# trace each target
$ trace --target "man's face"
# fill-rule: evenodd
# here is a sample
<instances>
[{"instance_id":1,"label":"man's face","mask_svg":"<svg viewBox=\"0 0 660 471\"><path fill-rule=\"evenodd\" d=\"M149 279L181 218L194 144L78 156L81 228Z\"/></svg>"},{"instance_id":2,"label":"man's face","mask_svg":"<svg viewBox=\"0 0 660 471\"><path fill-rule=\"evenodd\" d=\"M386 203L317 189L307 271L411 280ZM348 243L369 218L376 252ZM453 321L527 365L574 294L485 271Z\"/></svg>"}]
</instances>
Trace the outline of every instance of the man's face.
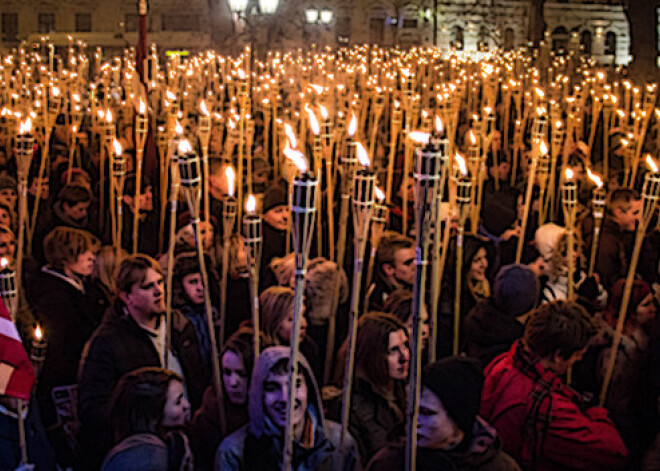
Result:
<instances>
[{"instance_id":1,"label":"man's face","mask_svg":"<svg viewBox=\"0 0 660 471\"><path fill-rule=\"evenodd\" d=\"M408 287L413 286L415 274L414 262L415 254L415 250L412 246L408 248L402 248L396 251L394 255L394 261L393 265L386 264L384 267L390 282L398 288Z\"/></svg>"},{"instance_id":2,"label":"man's face","mask_svg":"<svg viewBox=\"0 0 660 471\"><path fill-rule=\"evenodd\" d=\"M621 208L615 208L613 211L615 222L625 231L634 231L639 220L642 206L641 200L632 200L629 204Z\"/></svg>"},{"instance_id":3,"label":"man's face","mask_svg":"<svg viewBox=\"0 0 660 471\"><path fill-rule=\"evenodd\" d=\"M272 227L277 230L282 231L286 231L289 224L289 207L285 205L279 205L267 211L263 216L264 221Z\"/></svg>"},{"instance_id":4,"label":"man's face","mask_svg":"<svg viewBox=\"0 0 660 471\"><path fill-rule=\"evenodd\" d=\"M263 387L263 404L265 412L268 416L278 428L283 429L286 427L286 422L288 391L288 374L277 374L270 372L265 379ZM293 420L294 426L303 422L307 408L307 398L308 392L306 382L303 373L298 373L296 380L295 405Z\"/></svg>"},{"instance_id":5,"label":"man's face","mask_svg":"<svg viewBox=\"0 0 660 471\"><path fill-rule=\"evenodd\" d=\"M5 201L10 208L14 208L17 200L17 193L15 189L11 188L5 188L0 191L0 200Z\"/></svg>"},{"instance_id":6,"label":"man's face","mask_svg":"<svg viewBox=\"0 0 660 471\"><path fill-rule=\"evenodd\" d=\"M220 171L209 175L209 186L210 192L213 197L218 200L222 200L228 193L228 184L225 172L226 167L222 166Z\"/></svg>"},{"instance_id":7,"label":"man's face","mask_svg":"<svg viewBox=\"0 0 660 471\"><path fill-rule=\"evenodd\" d=\"M460 443L462 433L448 414L439 397L427 387L423 387L420 396L418 426L417 432L418 444L421 448L448 450Z\"/></svg>"},{"instance_id":8,"label":"man's face","mask_svg":"<svg viewBox=\"0 0 660 471\"><path fill-rule=\"evenodd\" d=\"M45 200L49 198L49 177L43 178L33 178L31 185L28 192L35 197L37 196L37 192L40 191L40 199Z\"/></svg>"},{"instance_id":9,"label":"man's face","mask_svg":"<svg viewBox=\"0 0 660 471\"><path fill-rule=\"evenodd\" d=\"M89 201L85 202L80 202L70 206L66 203L62 203L62 209L65 214L70 218L75 221L79 221L83 219L87 216L90 203Z\"/></svg>"},{"instance_id":10,"label":"man's face","mask_svg":"<svg viewBox=\"0 0 660 471\"><path fill-rule=\"evenodd\" d=\"M165 310L164 286L162 275L152 268L148 268L143 282L134 284L130 292L123 295L124 300L128 307L142 314L147 315L160 316Z\"/></svg>"},{"instance_id":11,"label":"man's face","mask_svg":"<svg viewBox=\"0 0 660 471\"><path fill-rule=\"evenodd\" d=\"M397 380L405 380L408 376L409 360L410 354L408 338L404 330L398 330L389 334L388 351L387 359L388 365L388 372L390 379Z\"/></svg>"},{"instance_id":12,"label":"man's face","mask_svg":"<svg viewBox=\"0 0 660 471\"><path fill-rule=\"evenodd\" d=\"M9 212L5 209L4 208L0 208L0 225L2 225L8 228L11 228L11 216Z\"/></svg>"}]
</instances>

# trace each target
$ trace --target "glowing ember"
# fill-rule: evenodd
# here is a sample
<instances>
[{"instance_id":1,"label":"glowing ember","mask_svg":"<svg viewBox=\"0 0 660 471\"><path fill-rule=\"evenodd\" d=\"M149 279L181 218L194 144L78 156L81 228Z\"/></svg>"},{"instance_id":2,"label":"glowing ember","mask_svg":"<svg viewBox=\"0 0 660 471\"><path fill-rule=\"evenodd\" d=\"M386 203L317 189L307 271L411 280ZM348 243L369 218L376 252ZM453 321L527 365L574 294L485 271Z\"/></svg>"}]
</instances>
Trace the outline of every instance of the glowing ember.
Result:
<instances>
[{"instance_id":1,"label":"glowing ember","mask_svg":"<svg viewBox=\"0 0 660 471\"><path fill-rule=\"evenodd\" d=\"M229 166L228 166L225 171L225 175L227 182L227 191L229 196L234 196L235 190L235 173L233 167Z\"/></svg>"}]
</instances>

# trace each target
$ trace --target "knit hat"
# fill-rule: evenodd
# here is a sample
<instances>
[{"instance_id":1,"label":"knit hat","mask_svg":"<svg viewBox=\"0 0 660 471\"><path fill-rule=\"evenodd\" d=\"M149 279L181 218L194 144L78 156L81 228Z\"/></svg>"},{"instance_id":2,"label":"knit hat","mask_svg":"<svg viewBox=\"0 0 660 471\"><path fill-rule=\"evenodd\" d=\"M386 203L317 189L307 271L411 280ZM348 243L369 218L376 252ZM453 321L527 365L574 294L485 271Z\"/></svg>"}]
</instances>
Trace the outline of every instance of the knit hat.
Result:
<instances>
[{"instance_id":1,"label":"knit hat","mask_svg":"<svg viewBox=\"0 0 660 471\"><path fill-rule=\"evenodd\" d=\"M287 194L285 189L279 185L273 185L266 190L264 194L263 201L263 208L262 210L264 214L275 207L288 204Z\"/></svg>"},{"instance_id":2,"label":"knit hat","mask_svg":"<svg viewBox=\"0 0 660 471\"><path fill-rule=\"evenodd\" d=\"M0 190L7 189L7 188L15 190L17 190L17 181L12 177L8 175L1 175L0 178Z\"/></svg>"},{"instance_id":3,"label":"knit hat","mask_svg":"<svg viewBox=\"0 0 660 471\"><path fill-rule=\"evenodd\" d=\"M538 299L540 286L539 281L536 275L531 269L524 265L520 264L510 264L501 268L495 279L493 291L493 299L495 306L514 317L524 314L534 308Z\"/></svg>"},{"instance_id":4,"label":"knit hat","mask_svg":"<svg viewBox=\"0 0 660 471\"><path fill-rule=\"evenodd\" d=\"M448 414L460 429L467 435L471 433L480 406L484 377L482 370L477 361L470 358L453 356L428 365L423 369L421 381L422 385L430 389L441 401Z\"/></svg>"}]
</instances>

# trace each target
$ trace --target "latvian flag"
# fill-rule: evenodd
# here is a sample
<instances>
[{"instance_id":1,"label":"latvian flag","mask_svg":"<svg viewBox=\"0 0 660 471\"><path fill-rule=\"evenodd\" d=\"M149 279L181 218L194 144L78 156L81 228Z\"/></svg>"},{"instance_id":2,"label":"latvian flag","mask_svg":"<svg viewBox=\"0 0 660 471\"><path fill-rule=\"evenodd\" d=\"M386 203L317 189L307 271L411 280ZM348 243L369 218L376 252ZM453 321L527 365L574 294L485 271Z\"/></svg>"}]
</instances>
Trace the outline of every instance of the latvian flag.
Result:
<instances>
[{"instance_id":1,"label":"latvian flag","mask_svg":"<svg viewBox=\"0 0 660 471\"><path fill-rule=\"evenodd\" d=\"M29 400L31 390L35 380L35 374L27 353L24 348L17 330L3 301L0 299L0 395L4 395L20 399Z\"/></svg>"}]
</instances>

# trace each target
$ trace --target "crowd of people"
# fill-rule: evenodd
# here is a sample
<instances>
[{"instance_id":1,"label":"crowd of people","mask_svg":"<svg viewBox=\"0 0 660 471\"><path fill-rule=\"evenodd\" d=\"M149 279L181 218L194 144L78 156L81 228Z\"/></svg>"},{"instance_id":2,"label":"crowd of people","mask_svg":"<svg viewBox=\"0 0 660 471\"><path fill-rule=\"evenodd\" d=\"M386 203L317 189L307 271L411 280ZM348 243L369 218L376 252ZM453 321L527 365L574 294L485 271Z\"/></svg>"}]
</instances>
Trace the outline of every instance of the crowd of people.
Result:
<instances>
[{"instance_id":1,"label":"crowd of people","mask_svg":"<svg viewBox=\"0 0 660 471\"><path fill-rule=\"evenodd\" d=\"M258 289L260 352L254 351L248 257L240 229L230 236L229 258L224 258L222 212L228 194L225 173L239 156L228 155L218 128L211 128L208 174L210 218L201 220L201 239L197 241L193 218L182 198L177 216L163 213L159 175L144 173L137 202L132 119L119 120L117 132L130 168L123 187L121 247L113 243L110 220L108 184L101 181L101 131L85 119L73 142L61 114L51 136L45 174L38 171L45 138L37 133L28 183L28 211L31 216L40 197L36 223L28 232L30 252L17 253L17 170L11 136L0 136L0 195L0 253L11 265L22 258L22 287L16 323L28 351L37 325L42 327L48 347L25 418L28 458L37 470L278 470L282 467L288 395L288 374L294 318L294 257L288 230L291 223L286 175L277 175L267 149L263 117L256 113L252 157L252 185L263 219L263 242ZM521 230L532 146L524 141L517 178L511 179L513 146L502 146L503 132L494 128L487 141L486 177L477 232L466 235L459 253L453 217L441 291L424 286L421 307L423 353L417 433L417 470L660 470L660 322L657 318L657 288L660 281L660 233L654 220L645 239L619 348L612 351L642 201L637 191L622 186L623 169L613 166L607 181L607 205L592 275L588 269L594 222L587 169L597 168L603 157L568 139L562 152L577 176L579 206L576 232L570 238L560 210L545 212L543 193L535 186L525 231ZM306 279L295 392L293 470L404 470L407 410L414 312L415 255L412 178L405 179L397 164L389 222L376 247L372 283L361 288L354 371L345 371L352 258L350 223L345 266L338 267L326 244L313 243ZM20 453L16 402L3 395L0 399L0 469L18 469ZM345 376L353 374L347 441L341 444L341 394ZM617 356L611 384L603 408L597 402L610 356ZM459 326L454 326L457 254L462 254ZM218 344L222 391L218 395L213 382L213 344L222 331ZM373 166L382 168L389 152L387 131L384 127ZM220 283L227 284L224 326L220 326ZM172 252L163 222L176 217ZM133 253L133 218L139 210L138 252ZM569 291L569 253L573 253L575 295ZM214 332L208 329L205 289L210 295ZM614 163L622 151L614 133L609 151ZM192 140L196 135L197 121L191 116L184 134ZM461 121L457 136L458 148L465 143L468 125ZM327 343L330 318L336 319L336 343ZM203 248L207 287L196 250L198 242ZM171 293L166 293L166 268L172 267ZM75 164L69 168L70 143L75 142ZM171 295L171 320L166 323L167 294ZM515 262L519 238L523 244L522 260ZM334 303L335 278L339 277L338 302ZM439 296L437 312L431 312L433 296Z\"/></svg>"}]
</instances>

